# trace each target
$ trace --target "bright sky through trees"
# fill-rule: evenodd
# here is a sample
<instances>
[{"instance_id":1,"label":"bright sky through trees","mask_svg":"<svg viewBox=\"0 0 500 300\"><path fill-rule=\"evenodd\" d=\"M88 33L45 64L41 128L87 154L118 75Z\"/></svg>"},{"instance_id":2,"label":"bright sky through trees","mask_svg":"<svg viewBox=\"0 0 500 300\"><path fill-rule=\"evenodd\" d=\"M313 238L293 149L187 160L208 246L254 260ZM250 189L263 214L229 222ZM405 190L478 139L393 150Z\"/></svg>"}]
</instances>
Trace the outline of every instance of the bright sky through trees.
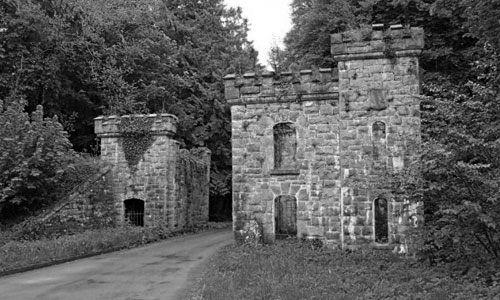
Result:
<instances>
[{"instance_id":1,"label":"bright sky through trees","mask_svg":"<svg viewBox=\"0 0 500 300\"><path fill-rule=\"evenodd\" d=\"M254 46L259 53L259 60L261 64L268 65L268 52L274 40L280 45L282 45L282 41L285 35L289 30L291 26L290 13L290 6L291 0L223 0L227 6L240 7L243 9L243 16L249 20L249 40L254 41Z\"/></svg>"}]
</instances>

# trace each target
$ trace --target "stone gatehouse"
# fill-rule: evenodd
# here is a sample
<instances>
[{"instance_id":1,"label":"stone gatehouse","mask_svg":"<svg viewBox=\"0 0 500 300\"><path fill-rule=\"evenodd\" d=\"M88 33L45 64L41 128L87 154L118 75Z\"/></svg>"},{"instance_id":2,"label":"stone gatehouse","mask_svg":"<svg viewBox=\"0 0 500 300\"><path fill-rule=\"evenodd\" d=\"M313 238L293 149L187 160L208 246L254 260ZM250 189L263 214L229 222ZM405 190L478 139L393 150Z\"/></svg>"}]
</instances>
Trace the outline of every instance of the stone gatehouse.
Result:
<instances>
[{"instance_id":1,"label":"stone gatehouse","mask_svg":"<svg viewBox=\"0 0 500 300\"><path fill-rule=\"evenodd\" d=\"M177 117L167 114L152 114L150 115L113 116L99 117L95 119L95 132L101 142L101 159L111 166L110 182L108 187L119 222L128 221L135 225L142 226L154 226L162 222L173 230L202 225L208 222L210 163L210 151L205 148L186 150L180 149L179 142L173 139L177 126ZM130 131L131 126L136 129Z\"/></svg>"},{"instance_id":2,"label":"stone gatehouse","mask_svg":"<svg viewBox=\"0 0 500 300\"><path fill-rule=\"evenodd\" d=\"M243 238L245 225L254 221L261 225L264 242L272 242L279 236L313 237L322 239L331 246L352 247L369 244L379 246L403 243L405 230L411 225L411 217L383 186L383 174L389 169L402 168L413 160L420 136L419 65L418 57L424 45L424 34L422 28L404 28L400 25L394 25L384 30L383 25L375 25L371 28L331 35L331 52L338 64L337 69L319 69L296 72L231 75L225 76L225 96L231 106L232 122L233 197L233 226L236 240Z\"/></svg>"}]
</instances>

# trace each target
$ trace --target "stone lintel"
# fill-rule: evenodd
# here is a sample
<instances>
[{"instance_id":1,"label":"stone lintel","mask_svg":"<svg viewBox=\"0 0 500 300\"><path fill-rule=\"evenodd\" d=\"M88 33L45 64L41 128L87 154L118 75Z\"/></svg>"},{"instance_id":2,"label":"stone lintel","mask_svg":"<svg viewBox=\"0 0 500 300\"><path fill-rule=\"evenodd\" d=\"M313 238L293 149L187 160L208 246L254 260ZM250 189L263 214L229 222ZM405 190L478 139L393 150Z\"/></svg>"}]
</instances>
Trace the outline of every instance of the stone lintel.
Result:
<instances>
[{"instance_id":1,"label":"stone lintel","mask_svg":"<svg viewBox=\"0 0 500 300\"><path fill-rule=\"evenodd\" d=\"M298 175L300 175L300 170L294 169L276 169L270 171L270 175L277 176Z\"/></svg>"},{"instance_id":2,"label":"stone lintel","mask_svg":"<svg viewBox=\"0 0 500 300\"><path fill-rule=\"evenodd\" d=\"M338 102L339 96L339 92L329 92L331 93L311 94L298 94L278 96L265 96L247 97L243 97L235 99L228 99L227 102L232 106L240 105L257 104L263 104L280 103L293 102L316 101L332 100L333 101Z\"/></svg>"},{"instance_id":3,"label":"stone lintel","mask_svg":"<svg viewBox=\"0 0 500 300\"><path fill-rule=\"evenodd\" d=\"M100 116L94 119L95 128L95 132L98 137L121 137L122 135L120 131L119 125L122 119L127 118L144 118L153 119L153 122L151 130L151 134L155 136L172 136L176 133L177 127L178 118L176 116L169 114L150 114L148 115L138 114L136 115L112 116Z\"/></svg>"}]
</instances>

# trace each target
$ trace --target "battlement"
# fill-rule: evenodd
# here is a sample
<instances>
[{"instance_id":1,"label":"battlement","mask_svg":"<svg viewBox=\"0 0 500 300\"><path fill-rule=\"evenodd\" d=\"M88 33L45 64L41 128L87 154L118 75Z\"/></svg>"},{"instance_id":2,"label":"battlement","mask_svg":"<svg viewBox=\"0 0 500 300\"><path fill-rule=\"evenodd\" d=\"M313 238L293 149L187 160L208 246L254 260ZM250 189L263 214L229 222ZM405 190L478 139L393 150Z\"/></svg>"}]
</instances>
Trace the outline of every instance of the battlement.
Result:
<instances>
[{"instance_id":1,"label":"battlement","mask_svg":"<svg viewBox=\"0 0 500 300\"><path fill-rule=\"evenodd\" d=\"M152 122L150 131L154 135L162 135L171 136L175 134L177 130L178 117L170 114L150 114L148 115L138 114L136 115L112 116L101 116L94 119L95 127L95 132L98 137L118 137L123 135L122 131L120 129L120 125L122 120L131 118L135 120L142 119L146 122Z\"/></svg>"},{"instance_id":2,"label":"battlement","mask_svg":"<svg viewBox=\"0 0 500 300\"><path fill-rule=\"evenodd\" d=\"M404 27L401 25L392 25L384 31L384 24L375 24L370 28L364 28L331 35L331 53L337 61L341 61L357 59L382 58L391 58L403 56L415 56L419 55L424 46L424 32L422 28L418 27Z\"/></svg>"},{"instance_id":3,"label":"battlement","mask_svg":"<svg viewBox=\"0 0 500 300\"><path fill-rule=\"evenodd\" d=\"M229 104L234 105L256 103L265 103L293 101L308 100L319 100L327 98L338 97L338 69L322 68L314 70L305 70L293 72L284 72L277 74L274 72L266 72L261 74L251 73L246 73L242 76L231 74L224 77L225 83L225 96Z\"/></svg>"}]
</instances>

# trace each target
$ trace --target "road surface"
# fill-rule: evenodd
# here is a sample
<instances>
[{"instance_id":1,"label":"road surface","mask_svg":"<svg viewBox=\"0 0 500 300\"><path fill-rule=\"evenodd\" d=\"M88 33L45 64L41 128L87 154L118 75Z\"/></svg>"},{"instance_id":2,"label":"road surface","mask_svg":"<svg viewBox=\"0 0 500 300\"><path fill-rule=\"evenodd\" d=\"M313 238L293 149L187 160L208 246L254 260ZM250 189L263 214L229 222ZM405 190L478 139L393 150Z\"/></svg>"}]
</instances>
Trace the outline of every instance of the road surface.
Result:
<instances>
[{"instance_id":1,"label":"road surface","mask_svg":"<svg viewBox=\"0 0 500 300\"><path fill-rule=\"evenodd\" d=\"M220 248L233 242L230 229L225 229L206 232L175 238L143 247L106 254L50 267L4 277L0 277L0 300L7 300L144 300L175 300L182 299L185 295L194 278L200 273L203 263Z\"/></svg>"}]
</instances>

